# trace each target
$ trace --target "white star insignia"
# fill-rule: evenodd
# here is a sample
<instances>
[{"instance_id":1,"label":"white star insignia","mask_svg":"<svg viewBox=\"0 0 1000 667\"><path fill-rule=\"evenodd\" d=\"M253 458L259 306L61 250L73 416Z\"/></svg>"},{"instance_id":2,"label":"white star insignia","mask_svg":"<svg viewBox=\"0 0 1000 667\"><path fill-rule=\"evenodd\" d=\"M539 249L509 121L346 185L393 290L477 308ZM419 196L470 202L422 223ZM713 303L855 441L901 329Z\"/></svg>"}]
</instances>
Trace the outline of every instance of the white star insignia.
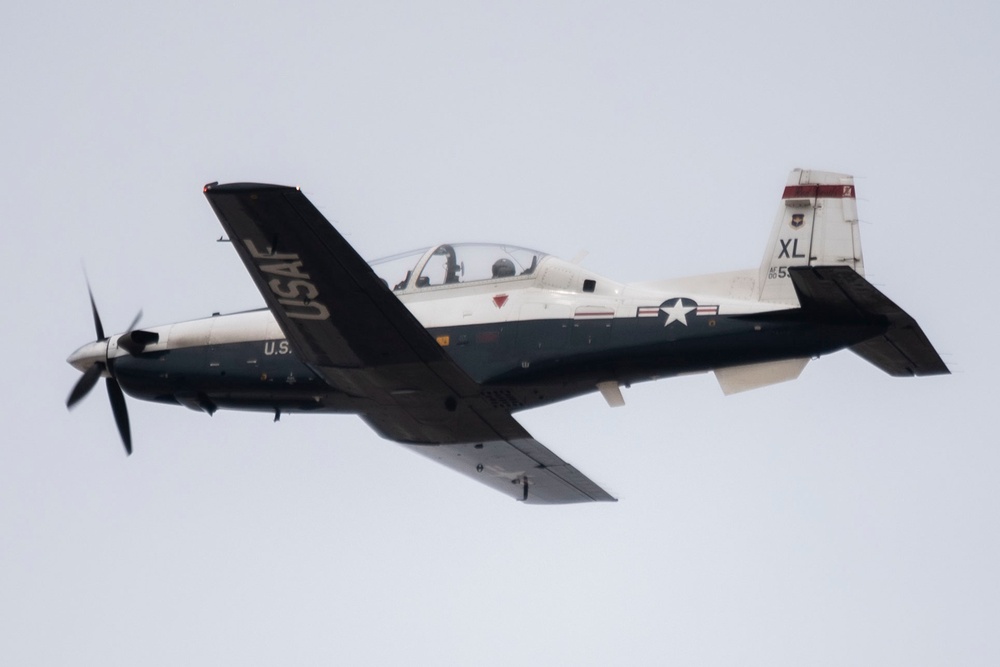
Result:
<instances>
[{"instance_id":1,"label":"white star insignia","mask_svg":"<svg viewBox=\"0 0 1000 667\"><path fill-rule=\"evenodd\" d=\"M677 321L687 327L686 314L696 309L694 306L684 306L680 297L675 302L673 306L669 307L661 307L660 310L666 314L667 318L664 326L669 326L672 322Z\"/></svg>"}]
</instances>

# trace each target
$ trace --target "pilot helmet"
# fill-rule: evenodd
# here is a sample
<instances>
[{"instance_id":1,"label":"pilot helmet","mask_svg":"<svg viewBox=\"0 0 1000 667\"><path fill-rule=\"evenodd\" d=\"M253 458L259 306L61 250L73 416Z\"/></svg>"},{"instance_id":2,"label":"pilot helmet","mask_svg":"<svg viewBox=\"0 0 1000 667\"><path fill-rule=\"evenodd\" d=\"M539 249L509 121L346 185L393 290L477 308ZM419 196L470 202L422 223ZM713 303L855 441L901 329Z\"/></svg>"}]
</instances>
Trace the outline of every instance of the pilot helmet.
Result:
<instances>
[{"instance_id":1,"label":"pilot helmet","mask_svg":"<svg viewBox=\"0 0 1000 667\"><path fill-rule=\"evenodd\" d=\"M509 258L502 258L493 263L492 270L492 274L494 278L513 277L516 272L514 264Z\"/></svg>"}]
</instances>

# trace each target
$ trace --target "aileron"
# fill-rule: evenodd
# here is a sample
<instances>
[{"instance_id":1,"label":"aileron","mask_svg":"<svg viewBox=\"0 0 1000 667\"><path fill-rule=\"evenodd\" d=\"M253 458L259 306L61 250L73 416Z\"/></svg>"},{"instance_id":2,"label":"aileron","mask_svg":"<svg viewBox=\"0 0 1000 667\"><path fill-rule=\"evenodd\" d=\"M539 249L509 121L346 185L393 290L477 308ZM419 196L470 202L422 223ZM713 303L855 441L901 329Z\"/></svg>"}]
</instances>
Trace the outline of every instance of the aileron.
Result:
<instances>
[{"instance_id":1,"label":"aileron","mask_svg":"<svg viewBox=\"0 0 1000 667\"><path fill-rule=\"evenodd\" d=\"M479 443L433 446L412 445L408 448L490 487L514 499L531 504L565 504L598 501L616 501L613 497L571 465L561 460L541 444L531 439L523 439L514 442L490 441Z\"/></svg>"}]
</instances>

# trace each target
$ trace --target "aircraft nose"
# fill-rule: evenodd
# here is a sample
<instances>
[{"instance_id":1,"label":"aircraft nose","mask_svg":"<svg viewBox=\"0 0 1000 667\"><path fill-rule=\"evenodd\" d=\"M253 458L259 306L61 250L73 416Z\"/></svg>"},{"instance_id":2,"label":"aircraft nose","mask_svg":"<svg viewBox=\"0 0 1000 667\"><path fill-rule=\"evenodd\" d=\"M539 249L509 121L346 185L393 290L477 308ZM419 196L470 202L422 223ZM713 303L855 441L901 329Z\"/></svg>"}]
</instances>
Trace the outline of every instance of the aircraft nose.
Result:
<instances>
[{"instance_id":1,"label":"aircraft nose","mask_svg":"<svg viewBox=\"0 0 1000 667\"><path fill-rule=\"evenodd\" d=\"M107 354L108 340L90 342L80 347L67 358L67 362L74 367L82 372L84 372L96 362L107 362Z\"/></svg>"}]
</instances>

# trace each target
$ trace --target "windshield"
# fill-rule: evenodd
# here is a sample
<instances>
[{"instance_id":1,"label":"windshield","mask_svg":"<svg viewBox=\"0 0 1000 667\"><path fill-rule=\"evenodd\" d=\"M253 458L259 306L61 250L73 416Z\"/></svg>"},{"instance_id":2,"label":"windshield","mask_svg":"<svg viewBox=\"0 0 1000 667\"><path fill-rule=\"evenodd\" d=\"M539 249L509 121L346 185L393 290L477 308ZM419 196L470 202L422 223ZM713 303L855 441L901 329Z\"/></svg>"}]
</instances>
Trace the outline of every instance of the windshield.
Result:
<instances>
[{"instance_id":1,"label":"windshield","mask_svg":"<svg viewBox=\"0 0 1000 667\"><path fill-rule=\"evenodd\" d=\"M387 286L395 291L405 288L416 266L429 249L414 250L382 258L370 262L371 267Z\"/></svg>"}]
</instances>

